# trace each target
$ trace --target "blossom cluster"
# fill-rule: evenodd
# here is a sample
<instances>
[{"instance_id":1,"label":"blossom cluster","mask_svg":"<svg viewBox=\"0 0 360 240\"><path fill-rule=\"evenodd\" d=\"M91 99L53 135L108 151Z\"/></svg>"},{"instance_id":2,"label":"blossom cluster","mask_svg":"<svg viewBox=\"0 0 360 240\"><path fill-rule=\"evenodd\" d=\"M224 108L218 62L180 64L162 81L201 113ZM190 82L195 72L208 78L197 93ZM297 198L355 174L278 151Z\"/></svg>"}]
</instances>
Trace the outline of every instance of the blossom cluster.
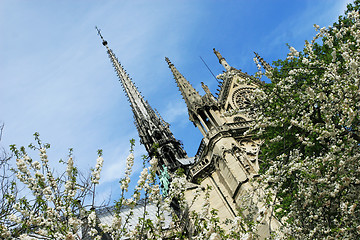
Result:
<instances>
[{"instance_id":1,"label":"blossom cluster","mask_svg":"<svg viewBox=\"0 0 360 240\"><path fill-rule=\"evenodd\" d=\"M101 170L102 170L103 162L104 161L102 157L100 155L97 159L97 162L95 168L93 169L91 175L92 173L92 177L91 179L92 183L97 184L99 183Z\"/></svg>"},{"instance_id":2,"label":"blossom cluster","mask_svg":"<svg viewBox=\"0 0 360 240\"><path fill-rule=\"evenodd\" d=\"M49 164L49 160L47 155L47 151L50 146L49 144L42 144L37 133L34 136L39 146L29 145L30 148L39 152L39 160L33 160L23 146L18 150L14 144L11 148L16 158L16 168L13 170L19 182L16 184L25 189L20 198L15 198L15 196L6 196L13 199L13 203L12 207L13 213L4 217L7 219L1 219L1 222L7 222L7 225L1 225L0 237L3 239L33 239L37 238L52 239L81 239L82 235L80 229L85 226L89 226L89 231L93 231L94 226L84 221L84 217L88 214L83 205L86 201L87 197L92 194L86 182L82 182L78 176L78 171L74 164L71 149L67 162L60 161L66 165L65 173L56 178Z\"/></svg>"},{"instance_id":3,"label":"blossom cluster","mask_svg":"<svg viewBox=\"0 0 360 240\"><path fill-rule=\"evenodd\" d=\"M360 113L360 28L359 1L355 1L354 6L350 5L345 15L332 27L326 28L314 27L318 32L311 42L306 41L304 50L300 52L291 47L287 59L278 63L277 67L269 76L271 83L257 89L253 100L256 104L256 122L253 127L260 138L264 140L262 147L262 184L269 186L268 193L276 197L275 211L277 216L284 226L278 230L283 238L310 239L357 239L360 235L360 209L358 204L360 200L359 180L360 176L360 133L359 129ZM323 44L318 44L321 39Z\"/></svg>"}]
</instances>

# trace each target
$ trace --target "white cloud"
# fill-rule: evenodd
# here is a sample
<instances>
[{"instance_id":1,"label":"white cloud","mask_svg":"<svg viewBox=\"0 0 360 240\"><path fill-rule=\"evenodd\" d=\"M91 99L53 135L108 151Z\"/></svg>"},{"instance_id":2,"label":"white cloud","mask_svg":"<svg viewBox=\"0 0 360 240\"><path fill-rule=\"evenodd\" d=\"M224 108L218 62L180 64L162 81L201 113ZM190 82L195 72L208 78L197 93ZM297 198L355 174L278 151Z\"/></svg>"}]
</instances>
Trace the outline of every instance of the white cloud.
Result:
<instances>
[{"instance_id":1,"label":"white cloud","mask_svg":"<svg viewBox=\"0 0 360 240\"><path fill-rule=\"evenodd\" d=\"M179 122L179 118L182 119L186 118L186 117L188 114L186 105L184 101L185 100L180 99L180 101L178 101L178 97L173 100L168 101L168 102L165 109L161 114L165 120L166 121L170 123L170 124L174 122Z\"/></svg>"}]
</instances>

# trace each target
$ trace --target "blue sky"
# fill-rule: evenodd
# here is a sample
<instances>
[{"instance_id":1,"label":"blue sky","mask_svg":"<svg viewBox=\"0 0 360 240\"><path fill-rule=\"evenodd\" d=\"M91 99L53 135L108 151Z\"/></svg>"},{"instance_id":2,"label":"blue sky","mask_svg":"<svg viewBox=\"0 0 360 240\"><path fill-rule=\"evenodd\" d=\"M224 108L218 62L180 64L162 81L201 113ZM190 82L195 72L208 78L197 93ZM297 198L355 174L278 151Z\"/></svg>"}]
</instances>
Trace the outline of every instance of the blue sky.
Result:
<instances>
[{"instance_id":1,"label":"blue sky","mask_svg":"<svg viewBox=\"0 0 360 240\"><path fill-rule=\"evenodd\" d=\"M165 1L152 0L134 1L99 1L91 0L37 1L0 0L0 122L6 123L1 145L5 147L11 144L26 145L33 141L32 133L39 132L43 141L51 143L50 160L55 166L60 158L66 159L68 148L73 147L77 165L84 171L96 164L97 149L103 149L105 158L99 200L111 193L114 199L118 191L118 179L122 176L129 147L129 139L134 138L139 142L129 105L99 37L94 26L101 28L104 37L146 99L170 124L175 137L182 141L189 155L194 156L201 138L200 132L188 121L187 110L165 61L163 57L168 56L182 74L202 93L200 82L206 83L212 92L216 93L217 83L198 56L203 58L216 76L224 70L211 50L216 47L231 65L252 75L257 69L252 60L254 50L270 63L287 55L287 43L301 51L306 39L312 39L315 33L313 25L330 26L344 11L349 0L263 0L215 1L211 0ZM140 155L146 152L137 143L135 173L141 169Z\"/></svg>"}]
</instances>

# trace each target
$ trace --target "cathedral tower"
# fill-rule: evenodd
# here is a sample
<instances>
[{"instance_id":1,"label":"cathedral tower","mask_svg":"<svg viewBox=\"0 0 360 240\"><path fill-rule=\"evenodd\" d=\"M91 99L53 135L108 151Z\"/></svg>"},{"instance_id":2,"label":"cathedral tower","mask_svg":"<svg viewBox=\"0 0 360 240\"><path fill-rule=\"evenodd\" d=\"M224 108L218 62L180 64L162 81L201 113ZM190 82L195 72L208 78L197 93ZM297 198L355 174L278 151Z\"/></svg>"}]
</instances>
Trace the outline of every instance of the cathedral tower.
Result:
<instances>
[{"instance_id":1,"label":"cathedral tower","mask_svg":"<svg viewBox=\"0 0 360 240\"><path fill-rule=\"evenodd\" d=\"M191 168L191 175L187 177L193 181L197 178L201 178L208 175L209 171L206 167L210 167L215 171L216 166L222 165L222 159L228 158L228 153L236 158L237 160L235 165L240 167L244 172L240 177L235 167L223 166L228 168L228 176L232 176L233 180L226 184L228 189L232 189L230 192L235 196L239 186L240 181L245 181L249 176L256 175L258 171L257 150L257 142L243 135L248 128L252 120L252 113L250 96L260 81L237 69L230 66L222 55L214 49L214 52L218 59L219 63L223 65L226 71L216 77L222 80L217 98L215 98L206 85L201 83L205 93L204 97L200 95L177 69L167 57L166 60L172 72L180 92L186 103L188 110L189 118L200 131L204 137L196 157L196 161ZM224 180L230 181L229 177L224 177ZM244 154L244 158L239 156Z\"/></svg>"},{"instance_id":2,"label":"cathedral tower","mask_svg":"<svg viewBox=\"0 0 360 240\"><path fill-rule=\"evenodd\" d=\"M254 199L243 200L246 193L255 193L254 184L250 180L258 177L259 165L258 158L259 140L245 134L253 120L254 112L251 102L251 96L255 90L262 82L238 69L231 67L220 53L214 49L214 52L220 63L226 70L216 77L221 80L219 92L216 99L205 84L201 83L205 93L204 97L200 95L169 60L165 58L172 72L180 92L184 99L188 109L189 118L200 131L203 137L193 163L189 168L187 176L188 180L203 187L210 186L213 190L210 194L210 207L218 210L220 221L235 217L238 209L244 209L245 205L256 204ZM268 222L264 217L262 228L258 229L261 236L267 236L269 227ZM201 207L201 201L192 205L192 210L198 211ZM186 195L191 201L192 195L189 191Z\"/></svg>"},{"instance_id":3,"label":"cathedral tower","mask_svg":"<svg viewBox=\"0 0 360 240\"><path fill-rule=\"evenodd\" d=\"M150 157L157 156L159 163L158 162L160 168L166 167L170 172L174 172L178 168L183 166L184 159L188 158L186 153L181 144L173 135L169 128L169 124L165 122L158 112L154 111L147 101L146 102L138 90L134 83L119 62L112 50L108 47L108 43L101 34L99 28L97 30L102 40L102 44L106 47L108 55L118 76L124 91L130 104L133 114L136 127L140 138L140 142L144 145Z\"/></svg>"}]
</instances>

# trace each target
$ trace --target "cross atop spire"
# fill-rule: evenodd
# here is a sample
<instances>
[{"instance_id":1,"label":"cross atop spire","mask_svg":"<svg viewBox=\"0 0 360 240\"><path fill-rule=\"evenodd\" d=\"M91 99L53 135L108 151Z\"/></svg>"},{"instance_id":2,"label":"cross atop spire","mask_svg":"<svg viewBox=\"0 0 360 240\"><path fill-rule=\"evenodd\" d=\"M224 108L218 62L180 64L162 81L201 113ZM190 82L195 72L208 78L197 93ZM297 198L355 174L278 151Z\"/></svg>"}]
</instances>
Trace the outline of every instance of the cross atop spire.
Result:
<instances>
[{"instance_id":1,"label":"cross atop spire","mask_svg":"<svg viewBox=\"0 0 360 240\"><path fill-rule=\"evenodd\" d=\"M219 63L223 65L226 70L229 71L231 70L231 66L227 63L224 57L222 57L222 56L217 50L216 51L214 47L213 50L215 54L219 60Z\"/></svg>"},{"instance_id":2,"label":"cross atop spire","mask_svg":"<svg viewBox=\"0 0 360 240\"><path fill-rule=\"evenodd\" d=\"M104 39L101 33L101 30L96 26L95 25L96 31L97 29L98 34L101 38L103 40L102 43L105 47L107 45L107 41L105 40Z\"/></svg>"}]
</instances>

